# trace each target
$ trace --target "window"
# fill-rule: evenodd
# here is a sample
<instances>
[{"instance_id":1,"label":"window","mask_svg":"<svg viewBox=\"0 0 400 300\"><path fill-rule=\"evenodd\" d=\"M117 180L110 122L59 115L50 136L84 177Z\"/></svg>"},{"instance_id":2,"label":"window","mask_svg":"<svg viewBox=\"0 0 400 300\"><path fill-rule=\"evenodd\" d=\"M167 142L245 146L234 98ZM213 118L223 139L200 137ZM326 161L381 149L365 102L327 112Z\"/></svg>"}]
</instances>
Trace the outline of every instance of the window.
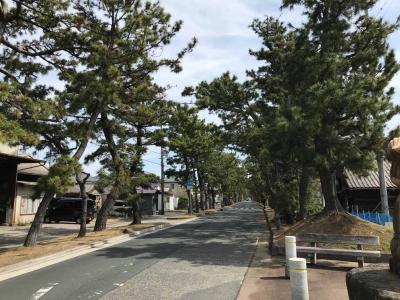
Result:
<instances>
[{"instance_id":1,"label":"window","mask_svg":"<svg viewBox=\"0 0 400 300\"><path fill-rule=\"evenodd\" d=\"M171 183L170 185L170 189L174 189L175 187L174 183Z\"/></svg>"},{"instance_id":2,"label":"window","mask_svg":"<svg viewBox=\"0 0 400 300\"><path fill-rule=\"evenodd\" d=\"M21 196L20 209L20 214L23 215L30 214L34 214L36 213L38 208L41 201L41 199L37 199L35 200L33 199L29 196Z\"/></svg>"}]
</instances>

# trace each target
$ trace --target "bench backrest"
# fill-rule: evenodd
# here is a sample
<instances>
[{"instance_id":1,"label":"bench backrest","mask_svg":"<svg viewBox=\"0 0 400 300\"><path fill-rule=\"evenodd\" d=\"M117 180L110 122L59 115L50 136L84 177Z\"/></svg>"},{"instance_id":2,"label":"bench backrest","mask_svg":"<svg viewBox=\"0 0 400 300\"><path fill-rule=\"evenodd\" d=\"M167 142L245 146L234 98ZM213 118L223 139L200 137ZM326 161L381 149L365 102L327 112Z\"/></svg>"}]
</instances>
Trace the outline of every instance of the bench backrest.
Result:
<instances>
[{"instance_id":1,"label":"bench backrest","mask_svg":"<svg viewBox=\"0 0 400 300\"><path fill-rule=\"evenodd\" d=\"M306 234L296 234L296 241L301 242L307 242L326 243L343 244L366 245L380 245L379 236L357 236L349 235L327 234L319 234L310 233Z\"/></svg>"}]
</instances>

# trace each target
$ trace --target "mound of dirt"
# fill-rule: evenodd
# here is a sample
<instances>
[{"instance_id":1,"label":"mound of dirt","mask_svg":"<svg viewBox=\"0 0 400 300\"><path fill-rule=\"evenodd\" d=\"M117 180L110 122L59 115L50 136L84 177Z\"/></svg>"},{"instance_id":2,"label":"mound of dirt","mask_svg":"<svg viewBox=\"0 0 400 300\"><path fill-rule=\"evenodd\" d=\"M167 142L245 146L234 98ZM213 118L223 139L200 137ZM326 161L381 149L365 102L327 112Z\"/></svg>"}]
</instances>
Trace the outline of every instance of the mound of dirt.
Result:
<instances>
[{"instance_id":1,"label":"mound of dirt","mask_svg":"<svg viewBox=\"0 0 400 300\"><path fill-rule=\"evenodd\" d=\"M378 236L380 237L380 246L376 246L366 247L366 249L374 250L378 250L386 252L390 252L390 243L393 236L393 232L392 228L381 226L377 224L366 221L348 213L340 212L334 212L330 213L321 213L313 216L305 220L296 223L285 231L274 236L274 245L280 246L284 246L284 237L288 235L295 235L301 233L317 233L332 234L355 235ZM342 248L356 248L356 246L338 245L332 244L328 244L323 247Z\"/></svg>"}]
</instances>

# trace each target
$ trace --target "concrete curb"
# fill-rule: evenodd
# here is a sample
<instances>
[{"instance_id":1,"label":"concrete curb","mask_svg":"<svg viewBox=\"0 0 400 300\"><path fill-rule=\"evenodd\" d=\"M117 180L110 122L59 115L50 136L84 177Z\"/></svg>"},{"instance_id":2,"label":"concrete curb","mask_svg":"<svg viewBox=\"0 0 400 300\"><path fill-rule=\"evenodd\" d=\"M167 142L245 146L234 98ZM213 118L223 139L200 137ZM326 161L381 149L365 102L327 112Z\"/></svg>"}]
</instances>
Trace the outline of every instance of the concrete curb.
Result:
<instances>
[{"instance_id":1,"label":"concrete curb","mask_svg":"<svg viewBox=\"0 0 400 300\"><path fill-rule=\"evenodd\" d=\"M131 240L143 235L145 235L183 224L193 220L194 219L189 219L189 220L181 223L172 225L170 224L164 224L158 225L138 231L134 231L133 233L125 234L110 238L103 241L99 241L86 245L62 251L49 255L33 259L22 261L18 263L0 268L0 282L18 276L41 269L45 267L49 266L86 254Z\"/></svg>"}]
</instances>

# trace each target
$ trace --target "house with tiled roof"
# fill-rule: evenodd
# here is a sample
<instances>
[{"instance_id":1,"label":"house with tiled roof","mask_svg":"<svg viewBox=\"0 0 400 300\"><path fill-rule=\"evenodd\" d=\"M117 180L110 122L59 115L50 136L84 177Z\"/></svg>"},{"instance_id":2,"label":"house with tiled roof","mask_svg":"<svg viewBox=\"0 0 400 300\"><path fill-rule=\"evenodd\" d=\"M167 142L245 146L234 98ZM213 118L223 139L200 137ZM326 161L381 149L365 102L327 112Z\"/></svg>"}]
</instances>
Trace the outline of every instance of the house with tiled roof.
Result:
<instances>
[{"instance_id":1,"label":"house with tiled roof","mask_svg":"<svg viewBox=\"0 0 400 300\"><path fill-rule=\"evenodd\" d=\"M39 178L48 174L48 170L43 161L39 160L18 151L18 147L0 144L0 224L7 225L25 224L33 221L34 216L40 203L41 199L34 199L35 187Z\"/></svg>"},{"instance_id":2,"label":"house with tiled roof","mask_svg":"<svg viewBox=\"0 0 400 300\"><path fill-rule=\"evenodd\" d=\"M337 190L339 199L343 206L349 211L361 210L370 211L381 211L380 184L377 164L374 169L364 176L359 175L349 170L344 170L343 174L337 177ZM385 159L384 164L385 185L387 189L389 206L390 210L393 208L395 200L400 191L400 188L393 183L390 178L390 171L391 163Z\"/></svg>"}]
</instances>

